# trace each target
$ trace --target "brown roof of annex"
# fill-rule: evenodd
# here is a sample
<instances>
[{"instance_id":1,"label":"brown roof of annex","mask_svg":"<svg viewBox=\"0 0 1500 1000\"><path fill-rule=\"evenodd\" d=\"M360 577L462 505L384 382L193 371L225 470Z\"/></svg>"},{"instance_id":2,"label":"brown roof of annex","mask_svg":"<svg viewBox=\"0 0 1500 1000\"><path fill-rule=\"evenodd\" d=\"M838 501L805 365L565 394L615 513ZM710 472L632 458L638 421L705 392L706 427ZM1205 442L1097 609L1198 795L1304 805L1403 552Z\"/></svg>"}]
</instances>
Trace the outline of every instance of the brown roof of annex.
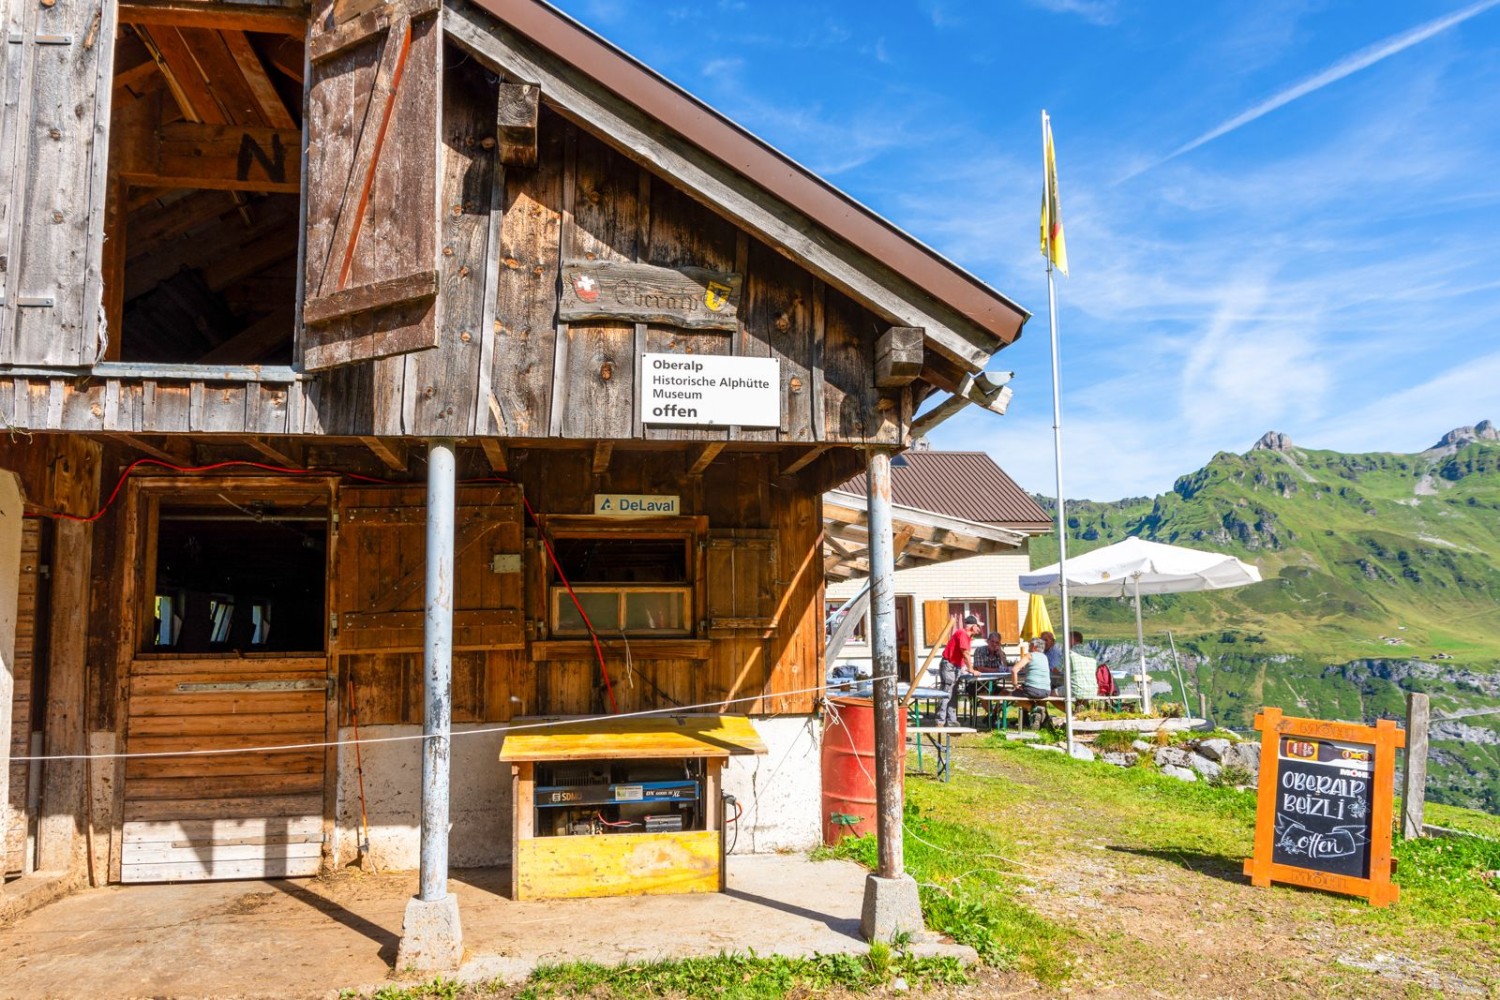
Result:
<instances>
[{"instance_id":1,"label":"brown roof of annex","mask_svg":"<svg viewBox=\"0 0 1500 1000\"><path fill-rule=\"evenodd\" d=\"M892 500L896 504L975 521L1038 531L1051 530L1051 517L984 452L908 451L892 460ZM867 492L866 478L862 475L850 480L839 489L862 496Z\"/></svg>"},{"instance_id":2,"label":"brown roof of annex","mask_svg":"<svg viewBox=\"0 0 1500 1000\"><path fill-rule=\"evenodd\" d=\"M903 275L1005 345L1015 341L1030 314L1016 303L825 181L696 98L542 0L472 0L483 9L676 132L712 156L753 181L840 238Z\"/></svg>"}]
</instances>

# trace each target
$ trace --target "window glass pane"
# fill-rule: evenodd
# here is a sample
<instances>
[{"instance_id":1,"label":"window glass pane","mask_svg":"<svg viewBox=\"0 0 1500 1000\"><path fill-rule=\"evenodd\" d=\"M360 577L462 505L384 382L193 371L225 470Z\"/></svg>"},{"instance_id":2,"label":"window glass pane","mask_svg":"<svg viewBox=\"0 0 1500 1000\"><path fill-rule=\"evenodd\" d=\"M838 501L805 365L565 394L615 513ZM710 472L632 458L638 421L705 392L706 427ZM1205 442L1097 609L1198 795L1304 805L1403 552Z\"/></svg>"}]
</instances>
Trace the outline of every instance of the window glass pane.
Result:
<instances>
[{"instance_id":1,"label":"window glass pane","mask_svg":"<svg viewBox=\"0 0 1500 1000\"><path fill-rule=\"evenodd\" d=\"M577 596L595 630L601 633L618 632L620 628L619 617L619 595L615 592L600 592L578 591ZM557 589L555 599L558 610L556 628L565 632L587 632L587 628L572 599L565 590Z\"/></svg>"},{"instance_id":2,"label":"window glass pane","mask_svg":"<svg viewBox=\"0 0 1500 1000\"><path fill-rule=\"evenodd\" d=\"M211 622L210 643L223 643L228 641L233 615L233 603L222 598L216 597L210 599L209 608Z\"/></svg>"},{"instance_id":3,"label":"window glass pane","mask_svg":"<svg viewBox=\"0 0 1500 1000\"><path fill-rule=\"evenodd\" d=\"M626 613L626 629L631 631L667 630L684 631L684 613L685 593L654 591L632 592L627 591L625 595Z\"/></svg>"}]
</instances>

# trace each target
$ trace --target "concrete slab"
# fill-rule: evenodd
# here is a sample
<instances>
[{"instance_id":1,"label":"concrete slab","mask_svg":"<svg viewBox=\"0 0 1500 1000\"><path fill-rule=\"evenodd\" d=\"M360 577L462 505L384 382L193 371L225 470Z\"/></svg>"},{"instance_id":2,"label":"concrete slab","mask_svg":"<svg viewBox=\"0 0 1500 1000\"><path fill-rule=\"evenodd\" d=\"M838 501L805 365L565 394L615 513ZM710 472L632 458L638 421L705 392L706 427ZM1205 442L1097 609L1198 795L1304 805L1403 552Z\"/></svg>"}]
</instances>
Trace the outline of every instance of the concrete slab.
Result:
<instances>
[{"instance_id":1,"label":"concrete slab","mask_svg":"<svg viewBox=\"0 0 1500 1000\"><path fill-rule=\"evenodd\" d=\"M116 998L150 996L321 997L344 987L376 987L390 980L407 903L417 889L416 872L368 875L352 869L332 878L113 887L79 891L0 930L0 997L73 997ZM459 898L466 950L463 979L523 978L535 964L587 959L605 964L755 950L756 954L797 956L867 951L859 930L866 870L845 861L812 862L795 855L757 855L729 858L729 889L717 894L520 902L503 897L509 872L497 868L457 871L448 888Z\"/></svg>"}]
</instances>

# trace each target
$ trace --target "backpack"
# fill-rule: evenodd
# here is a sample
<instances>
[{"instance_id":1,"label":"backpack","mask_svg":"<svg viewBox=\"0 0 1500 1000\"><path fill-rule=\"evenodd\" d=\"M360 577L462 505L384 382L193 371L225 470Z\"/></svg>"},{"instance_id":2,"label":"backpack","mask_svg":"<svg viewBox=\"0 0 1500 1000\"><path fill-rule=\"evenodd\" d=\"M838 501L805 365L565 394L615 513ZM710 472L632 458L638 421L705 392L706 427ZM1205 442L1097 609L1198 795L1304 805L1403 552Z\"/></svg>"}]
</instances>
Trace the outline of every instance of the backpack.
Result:
<instances>
[{"instance_id":1,"label":"backpack","mask_svg":"<svg viewBox=\"0 0 1500 1000\"><path fill-rule=\"evenodd\" d=\"M1102 697L1112 697L1117 696L1119 692L1114 678L1107 663L1101 662L1096 669L1096 681L1098 689L1098 694Z\"/></svg>"}]
</instances>

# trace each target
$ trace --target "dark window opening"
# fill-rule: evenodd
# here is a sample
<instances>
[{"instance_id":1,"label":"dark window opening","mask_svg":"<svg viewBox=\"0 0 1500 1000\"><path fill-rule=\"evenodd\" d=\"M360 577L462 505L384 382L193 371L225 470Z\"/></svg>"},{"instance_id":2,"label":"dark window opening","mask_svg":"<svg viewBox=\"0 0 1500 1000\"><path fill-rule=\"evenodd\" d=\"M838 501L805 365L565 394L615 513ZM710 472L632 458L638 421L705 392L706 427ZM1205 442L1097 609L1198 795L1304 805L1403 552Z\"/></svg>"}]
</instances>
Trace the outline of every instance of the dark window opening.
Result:
<instances>
[{"instance_id":1,"label":"dark window opening","mask_svg":"<svg viewBox=\"0 0 1500 1000\"><path fill-rule=\"evenodd\" d=\"M174 26L145 22L120 25L116 46L110 141L112 146L104 264L108 343L104 360L129 363L288 364L292 362L297 269L303 49L301 36Z\"/></svg>"},{"instance_id":2,"label":"dark window opening","mask_svg":"<svg viewBox=\"0 0 1500 1000\"><path fill-rule=\"evenodd\" d=\"M158 522L153 618L146 643L149 650L185 653L234 652L320 652L323 648L326 588L327 524L322 513L278 514L220 514L197 507L162 506Z\"/></svg>"},{"instance_id":3,"label":"dark window opening","mask_svg":"<svg viewBox=\"0 0 1500 1000\"><path fill-rule=\"evenodd\" d=\"M682 583L688 580L687 542L681 538L630 538L564 537L554 540L553 547L563 575L573 583L614 582L625 583Z\"/></svg>"}]
</instances>

